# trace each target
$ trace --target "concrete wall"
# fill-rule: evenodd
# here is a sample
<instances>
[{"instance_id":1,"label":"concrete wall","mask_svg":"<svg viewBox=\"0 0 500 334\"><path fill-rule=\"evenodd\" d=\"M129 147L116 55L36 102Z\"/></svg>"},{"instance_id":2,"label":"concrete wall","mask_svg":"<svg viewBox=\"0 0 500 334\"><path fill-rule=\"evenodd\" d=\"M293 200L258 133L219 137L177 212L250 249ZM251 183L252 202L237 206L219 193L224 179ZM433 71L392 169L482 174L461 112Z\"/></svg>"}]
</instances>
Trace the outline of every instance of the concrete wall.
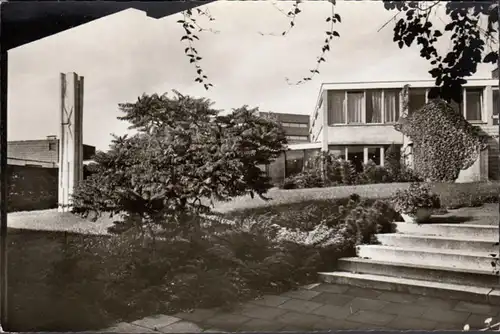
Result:
<instances>
[{"instance_id":1,"label":"concrete wall","mask_svg":"<svg viewBox=\"0 0 500 334\"><path fill-rule=\"evenodd\" d=\"M396 144L403 144L403 134L395 130L393 124L388 124L386 125L350 125L328 126L328 143L338 145L352 144L352 145L356 144L389 145L393 143Z\"/></svg>"},{"instance_id":2,"label":"concrete wall","mask_svg":"<svg viewBox=\"0 0 500 334\"><path fill-rule=\"evenodd\" d=\"M460 183L474 182L487 181L488 179L488 150L483 150L478 158L474 164L470 168L461 171L458 177L455 182Z\"/></svg>"}]
</instances>

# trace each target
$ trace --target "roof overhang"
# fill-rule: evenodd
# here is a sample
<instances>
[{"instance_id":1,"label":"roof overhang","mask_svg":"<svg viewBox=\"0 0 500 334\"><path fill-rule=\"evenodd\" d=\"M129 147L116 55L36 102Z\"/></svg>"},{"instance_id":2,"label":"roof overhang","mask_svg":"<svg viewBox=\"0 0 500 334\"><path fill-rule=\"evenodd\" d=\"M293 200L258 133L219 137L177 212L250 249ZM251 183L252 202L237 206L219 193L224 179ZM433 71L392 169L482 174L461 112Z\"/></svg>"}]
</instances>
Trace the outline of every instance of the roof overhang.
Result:
<instances>
[{"instance_id":1,"label":"roof overhang","mask_svg":"<svg viewBox=\"0 0 500 334\"><path fill-rule=\"evenodd\" d=\"M313 143L305 143L289 144L287 150L291 151L295 150L314 149L321 149L322 146L321 142L317 142Z\"/></svg>"}]
</instances>

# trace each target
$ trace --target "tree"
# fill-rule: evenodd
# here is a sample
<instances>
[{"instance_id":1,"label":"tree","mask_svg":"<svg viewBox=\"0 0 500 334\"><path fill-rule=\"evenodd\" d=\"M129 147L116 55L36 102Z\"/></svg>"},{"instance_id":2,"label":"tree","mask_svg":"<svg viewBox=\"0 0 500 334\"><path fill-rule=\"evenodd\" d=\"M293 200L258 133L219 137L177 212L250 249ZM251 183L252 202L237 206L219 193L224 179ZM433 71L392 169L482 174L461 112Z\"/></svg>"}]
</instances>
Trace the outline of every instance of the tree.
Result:
<instances>
[{"instance_id":1,"label":"tree","mask_svg":"<svg viewBox=\"0 0 500 334\"><path fill-rule=\"evenodd\" d=\"M384 5L387 10L397 10L396 15L403 14L394 27L394 40L400 48L411 46L415 41L420 47L420 56L430 61L430 64L434 66L429 72L435 80L435 87L429 94L433 97L440 97L449 102L453 100L459 103L462 101L462 86L467 82L466 78L476 73L478 65L482 63L496 64L498 60L498 49L493 49L493 44L498 42L498 1L445 1L445 13L448 17L448 22L443 31L433 28L433 24L429 19L435 14L438 7L443 1L422 2L418 1L400 1L384 0ZM439 54L436 45L439 40L448 38L452 46L445 56ZM481 18L487 20L486 29L482 25Z\"/></svg>"},{"instance_id":2,"label":"tree","mask_svg":"<svg viewBox=\"0 0 500 334\"><path fill-rule=\"evenodd\" d=\"M462 92L461 87L467 82L466 78L476 73L478 64L485 63L495 64L498 60L498 50L493 49L493 44L498 43L498 1L403 1L383 0L382 4L388 11L397 11L392 19L402 16L396 23L394 29L394 41L400 48L412 46L415 42L421 47L420 56L428 60L433 67L429 72L435 80L435 86L428 94L433 98L439 97L449 102L454 99L457 103L462 101ZM331 4L331 9L325 18L326 34L324 42L321 46L315 66L310 71L309 75L296 82L290 82L287 78L290 84L300 84L312 80L314 76L320 73L320 65L326 61L326 56L335 37L341 37L335 29L335 24L341 24L341 15L335 11L336 7L336 0L328 0ZM194 12L189 10L184 13L184 20L179 21L184 27L186 34L181 38L189 43L185 51L191 62L195 64L198 77L194 80L204 84L207 90L211 87L201 69L199 62L201 58L193 47L193 43L199 38L195 33L196 28L200 32L205 30L198 25ZM279 35L286 36L296 25L296 19L301 12L301 0L295 0L289 12L281 10L289 19L289 27ZM434 28L430 19L436 15L436 11L443 3L445 7L445 14L449 22L442 31ZM448 39L452 46L451 50L444 55L440 55L436 47L438 41ZM197 15L208 17L210 21L215 20L207 10L196 9ZM482 26L481 21L484 17L487 22L486 29Z\"/></svg>"},{"instance_id":3,"label":"tree","mask_svg":"<svg viewBox=\"0 0 500 334\"><path fill-rule=\"evenodd\" d=\"M280 124L271 119L260 117L257 109L251 109L246 106L233 110L229 115L221 116L217 110L212 109L212 102L206 99L189 97L176 92L174 96L160 95L143 95L134 103L119 104L124 116L118 118L131 123L130 129L138 131L135 135L115 137L108 152L97 152L95 159L97 164L96 171L78 187L73 197L75 210L85 215L90 212L115 214L126 212L126 219L121 229L128 229L133 226L140 227L171 227L192 217L210 210L209 201L213 199L224 201L236 196L254 193L265 199L264 195L272 186L269 179L257 166L270 163L284 151L286 143L284 132Z\"/></svg>"}]
</instances>

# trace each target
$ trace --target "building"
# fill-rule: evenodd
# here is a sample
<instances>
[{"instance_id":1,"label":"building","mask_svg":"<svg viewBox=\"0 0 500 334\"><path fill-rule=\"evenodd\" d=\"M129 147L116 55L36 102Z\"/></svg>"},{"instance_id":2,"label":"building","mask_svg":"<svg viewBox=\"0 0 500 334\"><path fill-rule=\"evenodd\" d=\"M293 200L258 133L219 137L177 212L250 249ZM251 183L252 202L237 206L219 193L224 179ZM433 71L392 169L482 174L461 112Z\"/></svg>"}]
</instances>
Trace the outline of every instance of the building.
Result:
<instances>
[{"instance_id":1,"label":"building","mask_svg":"<svg viewBox=\"0 0 500 334\"><path fill-rule=\"evenodd\" d=\"M306 160L321 151L329 151L342 158L352 161L357 170L362 170L364 164L371 160L378 165L384 166L386 150L393 144L402 148L405 141L403 134L394 129L394 124L398 121L402 108L402 94L404 86L409 85L409 113L422 107L427 101L427 91L434 86L434 81L387 81L379 82L322 83L314 110L310 117L310 143L289 145L289 150L268 167L268 175L278 182L290 175L301 171ZM498 102L499 95L497 79L470 79L464 86L464 101L459 105L455 103L455 108L471 123L481 128L483 134L488 137L489 146L481 166L472 174L466 176L468 182L488 179L497 180L499 172L498 153L499 155Z\"/></svg>"},{"instance_id":2,"label":"building","mask_svg":"<svg viewBox=\"0 0 500 334\"><path fill-rule=\"evenodd\" d=\"M59 158L59 141L56 136L49 136L45 139L37 140L9 141L8 144L8 149L7 156L9 165L18 165L54 168L58 166ZM83 145L83 156L84 162L90 160L95 154L96 150L95 147L87 145Z\"/></svg>"},{"instance_id":3,"label":"building","mask_svg":"<svg viewBox=\"0 0 500 334\"><path fill-rule=\"evenodd\" d=\"M309 142L309 133L310 117L307 115L290 114L282 113L272 113L260 112L259 114L262 116L270 116L276 118L278 122L280 122L285 132L286 137L289 143L300 143Z\"/></svg>"}]
</instances>

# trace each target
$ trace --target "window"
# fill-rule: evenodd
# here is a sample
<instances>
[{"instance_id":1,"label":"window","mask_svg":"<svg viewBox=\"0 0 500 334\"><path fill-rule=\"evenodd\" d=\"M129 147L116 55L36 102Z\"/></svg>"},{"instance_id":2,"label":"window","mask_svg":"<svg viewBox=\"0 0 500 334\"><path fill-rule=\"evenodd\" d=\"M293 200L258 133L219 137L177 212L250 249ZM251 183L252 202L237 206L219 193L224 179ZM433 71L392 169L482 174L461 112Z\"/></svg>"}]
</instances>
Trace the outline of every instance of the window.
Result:
<instances>
[{"instance_id":1,"label":"window","mask_svg":"<svg viewBox=\"0 0 500 334\"><path fill-rule=\"evenodd\" d=\"M383 100L382 99L383 94L381 90L366 90L366 123L381 123L382 121Z\"/></svg>"},{"instance_id":2,"label":"window","mask_svg":"<svg viewBox=\"0 0 500 334\"><path fill-rule=\"evenodd\" d=\"M56 143L54 142L50 143L49 144L49 151L56 151Z\"/></svg>"},{"instance_id":3,"label":"window","mask_svg":"<svg viewBox=\"0 0 500 334\"><path fill-rule=\"evenodd\" d=\"M499 98L500 98L498 89L493 89L493 113L492 111L493 117L493 123L494 125L498 125L499 123L499 108L498 103L499 105Z\"/></svg>"},{"instance_id":4,"label":"window","mask_svg":"<svg viewBox=\"0 0 500 334\"><path fill-rule=\"evenodd\" d=\"M308 141L308 136L297 136L289 135L291 136L286 136L286 138L290 141Z\"/></svg>"},{"instance_id":5,"label":"window","mask_svg":"<svg viewBox=\"0 0 500 334\"><path fill-rule=\"evenodd\" d=\"M393 90L388 90L384 92L384 115L386 123L393 123L398 121L400 112L399 107L399 91Z\"/></svg>"},{"instance_id":6,"label":"window","mask_svg":"<svg viewBox=\"0 0 500 334\"><path fill-rule=\"evenodd\" d=\"M286 167L285 165L286 170L285 175L286 173L286 177L302 172L304 165L304 159L305 157L304 150L298 150L294 151L287 151L286 154Z\"/></svg>"},{"instance_id":7,"label":"window","mask_svg":"<svg viewBox=\"0 0 500 334\"><path fill-rule=\"evenodd\" d=\"M368 150L368 160L369 160L373 161L376 165L380 165L381 163L380 148L378 147L369 147Z\"/></svg>"},{"instance_id":8,"label":"window","mask_svg":"<svg viewBox=\"0 0 500 334\"><path fill-rule=\"evenodd\" d=\"M341 146L329 146L329 153L334 155L334 156L344 160L346 160L345 151L345 147Z\"/></svg>"},{"instance_id":9,"label":"window","mask_svg":"<svg viewBox=\"0 0 500 334\"><path fill-rule=\"evenodd\" d=\"M304 123L286 122L282 122L282 125L285 127L302 128L307 128L308 126L308 124Z\"/></svg>"},{"instance_id":10,"label":"window","mask_svg":"<svg viewBox=\"0 0 500 334\"><path fill-rule=\"evenodd\" d=\"M329 91L328 94L328 123L329 125L334 124L342 124L346 123L345 115L344 111L345 93L344 91Z\"/></svg>"},{"instance_id":11,"label":"window","mask_svg":"<svg viewBox=\"0 0 500 334\"><path fill-rule=\"evenodd\" d=\"M426 89L411 89L410 87L409 96L409 100L408 113L410 114L417 111L418 110L424 106L426 102Z\"/></svg>"},{"instance_id":12,"label":"window","mask_svg":"<svg viewBox=\"0 0 500 334\"><path fill-rule=\"evenodd\" d=\"M478 121L482 120L482 101L483 89L475 89L467 88L465 96L465 107L466 105L465 116L466 120L471 121Z\"/></svg>"},{"instance_id":13,"label":"window","mask_svg":"<svg viewBox=\"0 0 500 334\"><path fill-rule=\"evenodd\" d=\"M355 168L356 172L358 172L358 173L363 171L364 155L364 148L361 146L349 146L347 150L348 155L347 160L351 161L353 164Z\"/></svg>"},{"instance_id":14,"label":"window","mask_svg":"<svg viewBox=\"0 0 500 334\"><path fill-rule=\"evenodd\" d=\"M363 106L364 92L347 92L347 123L363 123Z\"/></svg>"}]
</instances>

